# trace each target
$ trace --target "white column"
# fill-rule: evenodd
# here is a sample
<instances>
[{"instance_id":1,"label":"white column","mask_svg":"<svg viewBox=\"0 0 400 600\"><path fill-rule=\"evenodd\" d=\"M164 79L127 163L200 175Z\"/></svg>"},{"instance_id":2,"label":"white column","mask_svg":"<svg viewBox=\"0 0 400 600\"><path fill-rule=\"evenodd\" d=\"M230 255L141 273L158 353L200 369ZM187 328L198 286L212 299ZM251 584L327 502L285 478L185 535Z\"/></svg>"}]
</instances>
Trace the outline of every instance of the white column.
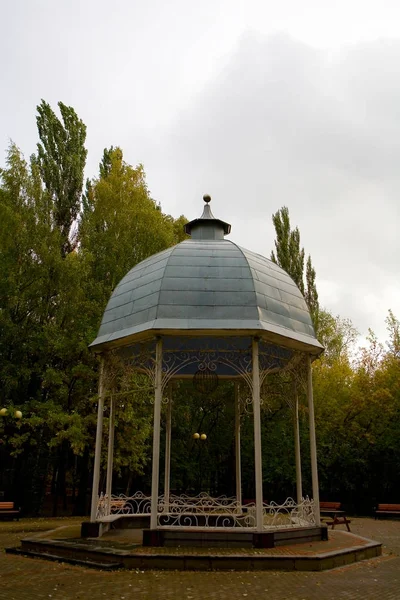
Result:
<instances>
[{"instance_id":1,"label":"white column","mask_svg":"<svg viewBox=\"0 0 400 600\"><path fill-rule=\"evenodd\" d=\"M295 380L293 380L293 414L294 434L295 454L296 476L296 485L297 503L299 504L301 501L303 496L302 489L302 479L301 460L300 441L299 418L299 410L297 386Z\"/></svg>"},{"instance_id":2,"label":"white column","mask_svg":"<svg viewBox=\"0 0 400 600\"><path fill-rule=\"evenodd\" d=\"M109 429L108 446L107 468L106 483L107 507L107 514L110 515L111 511L111 501L112 485L113 465L114 443L115 419L115 399L113 394L110 399Z\"/></svg>"},{"instance_id":3,"label":"white column","mask_svg":"<svg viewBox=\"0 0 400 600\"><path fill-rule=\"evenodd\" d=\"M104 369L104 358L102 358L100 368L98 398L98 407L97 424L94 465L93 474L92 500L91 503L91 514L90 521L95 523L96 519L99 487L100 473L101 452L103 425L104 398L105 394Z\"/></svg>"},{"instance_id":4,"label":"white column","mask_svg":"<svg viewBox=\"0 0 400 600\"><path fill-rule=\"evenodd\" d=\"M236 494L237 506L240 512L242 511L241 499L242 499L241 472L241 451L240 428L240 408L239 387L238 382L235 381L234 385L235 393L235 459L236 481Z\"/></svg>"},{"instance_id":5,"label":"white column","mask_svg":"<svg viewBox=\"0 0 400 600\"><path fill-rule=\"evenodd\" d=\"M313 395L312 372L311 359L310 355L307 355L307 390L309 414L310 451L311 459L312 488L315 511L315 516L316 524L320 526L320 516L319 493L317 462L317 460L315 426L314 409Z\"/></svg>"},{"instance_id":6,"label":"white column","mask_svg":"<svg viewBox=\"0 0 400 600\"><path fill-rule=\"evenodd\" d=\"M253 394L254 429L255 474L256 502L256 528L258 532L263 532L263 491L262 468L261 424L260 401L260 388L259 365L259 343L258 338L253 338L252 343L252 372Z\"/></svg>"},{"instance_id":7,"label":"white column","mask_svg":"<svg viewBox=\"0 0 400 600\"><path fill-rule=\"evenodd\" d=\"M171 435L172 401L172 385L169 389L169 394L167 407L166 422L166 431L165 454L165 465L164 488L164 499L165 511L168 512L169 508L170 484L170 469L171 447Z\"/></svg>"},{"instance_id":8,"label":"white column","mask_svg":"<svg viewBox=\"0 0 400 600\"><path fill-rule=\"evenodd\" d=\"M162 339L158 338L156 344L155 384L154 418L153 431L153 445L152 468L151 510L150 529L154 530L157 526L158 500L159 486L159 465L160 443L160 424L161 410L162 388Z\"/></svg>"}]
</instances>

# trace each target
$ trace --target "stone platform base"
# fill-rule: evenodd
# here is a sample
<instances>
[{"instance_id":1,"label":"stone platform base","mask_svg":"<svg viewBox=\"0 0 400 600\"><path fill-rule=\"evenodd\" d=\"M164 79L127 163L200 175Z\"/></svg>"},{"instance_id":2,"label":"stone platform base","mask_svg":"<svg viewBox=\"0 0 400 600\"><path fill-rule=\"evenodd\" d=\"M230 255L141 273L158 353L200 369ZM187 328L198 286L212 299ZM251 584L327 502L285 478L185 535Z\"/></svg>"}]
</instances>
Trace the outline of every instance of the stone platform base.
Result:
<instances>
[{"instance_id":1,"label":"stone platform base","mask_svg":"<svg viewBox=\"0 0 400 600\"><path fill-rule=\"evenodd\" d=\"M120 532L109 532L100 540L56 539L58 529L50 533L53 537L34 537L23 539L21 548L9 548L6 552L28 556L61 561L93 568L110 570L122 568L126 569L199 570L236 570L241 571L274 570L321 571L376 557L381 555L381 544L347 532L337 531L329 532L329 539L325 541L308 542L262 549L247 548L188 548L144 547L132 542L134 538L123 537Z\"/></svg>"},{"instance_id":2,"label":"stone platform base","mask_svg":"<svg viewBox=\"0 0 400 600\"><path fill-rule=\"evenodd\" d=\"M327 527L323 525L317 527L287 528L259 533L242 529L213 530L208 528L179 528L149 530L143 530L143 547L205 547L212 548L216 547L225 548L273 548L280 545L286 545L327 540L328 536Z\"/></svg>"}]
</instances>

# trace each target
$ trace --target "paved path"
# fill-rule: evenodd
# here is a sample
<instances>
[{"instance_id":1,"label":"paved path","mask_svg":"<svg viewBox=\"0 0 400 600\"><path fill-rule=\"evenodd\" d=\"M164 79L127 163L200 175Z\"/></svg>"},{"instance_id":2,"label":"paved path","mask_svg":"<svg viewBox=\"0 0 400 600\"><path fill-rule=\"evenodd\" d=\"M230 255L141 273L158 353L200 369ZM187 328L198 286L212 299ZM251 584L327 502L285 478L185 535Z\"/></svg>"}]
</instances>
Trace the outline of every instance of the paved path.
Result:
<instances>
[{"instance_id":1,"label":"paved path","mask_svg":"<svg viewBox=\"0 0 400 600\"><path fill-rule=\"evenodd\" d=\"M0 551L0 600L37 600L41 599L64 600L80 599L95 600L106 598L110 600L205 600L209 599L244 600L339 600L369 599L380 600L400 600L400 521L352 519L352 532L384 543L384 554L380 558L321 573L286 572L139 572L133 571L101 572L89 569L10 555ZM73 522L61 519L44 521L27 519L20 522L0 523L0 548L19 544L20 539L29 533Z\"/></svg>"}]
</instances>

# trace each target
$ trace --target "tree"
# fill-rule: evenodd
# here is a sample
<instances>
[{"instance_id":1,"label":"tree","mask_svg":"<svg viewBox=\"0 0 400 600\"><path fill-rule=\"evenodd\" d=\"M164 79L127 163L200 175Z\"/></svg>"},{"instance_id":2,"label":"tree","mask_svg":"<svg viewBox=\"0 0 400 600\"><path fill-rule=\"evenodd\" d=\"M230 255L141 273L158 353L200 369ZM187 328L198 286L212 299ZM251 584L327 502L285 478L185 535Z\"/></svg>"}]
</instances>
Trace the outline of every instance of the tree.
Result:
<instances>
[{"instance_id":1,"label":"tree","mask_svg":"<svg viewBox=\"0 0 400 600\"><path fill-rule=\"evenodd\" d=\"M350 319L342 318L339 315L334 317L328 310L320 309L318 313L318 339L324 347L324 352L320 359L327 364L332 364L336 361L346 361L350 363L355 345L359 334L357 330L353 325Z\"/></svg>"},{"instance_id":2,"label":"tree","mask_svg":"<svg viewBox=\"0 0 400 600\"><path fill-rule=\"evenodd\" d=\"M43 100L37 108L38 113L37 120L38 131L41 142L37 144L38 153L34 160L38 164L43 182L49 196L52 222L53 226L59 230L61 238L61 253L63 257L73 250L75 246L73 229L80 210L84 171L87 153L85 148L86 132L86 126L78 117L74 109L60 102L58 104L62 118L62 123L58 118L48 103Z\"/></svg>"},{"instance_id":3,"label":"tree","mask_svg":"<svg viewBox=\"0 0 400 600\"><path fill-rule=\"evenodd\" d=\"M316 286L316 273L309 254L306 265L306 273L304 274L305 251L300 244L300 233L298 228L291 229L289 209L285 206L271 216L274 225L276 234L275 245L275 252L271 251L271 260L285 270L292 278L302 293L305 299L311 314L315 330L318 331L318 317L319 309L318 294Z\"/></svg>"},{"instance_id":4,"label":"tree","mask_svg":"<svg viewBox=\"0 0 400 600\"><path fill-rule=\"evenodd\" d=\"M285 206L271 216L275 227L276 237L275 243L276 255L272 250L271 255L271 260L277 264L289 274L304 295L305 291L304 282L304 249L300 247L300 233L297 227L292 231L290 224L289 209Z\"/></svg>"},{"instance_id":5,"label":"tree","mask_svg":"<svg viewBox=\"0 0 400 600\"><path fill-rule=\"evenodd\" d=\"M3 404L21 408L24 418L3 449L7 457L14 456L14 493L19 500L27 503L33 512L39 510L44 480L52 462L57 476L59 494L63 492L64 485L71 454L81 455L87 445L94 429L87 416L93 411L90 399L95 390L96 362L88 351L93 316L99 311L85 293L87 268L81 256L74 252L64 256L60 252L60 229L54 226L49 195L42 182L38 163L34 156L29 166L13 143L9 150L6 168L1 171L0 194L0 219L6 226L0 233L0 322L2 333L0 340L0 392Z\"/></svg>"},{"instance_id":6,"label":"tree","mask_svg":"<svg viewBox=\"0 0 400 600\"><path fill-rule=\"evenodd\" d=\"M316 333L319 331L319 315L320 309L319 305L318 294L316 286L316 273L314 268L312 265L311 256L309 255L307 260L306 267L306 276L305 299L307 304L310 311Z\"/></svg>"},{"instance_id":7,"label":"tree","mask_svg":"<svg viewBox=\"0 0 400 600\"><path fill-rule=\"evenodd\" d=\"M171 246L179 241L177 227L184 229L185 218L181 217L176 221L170 216L163 213L159 206L151 197L148 190L143 166L139 165L135 168L127 164L123 159L123 151L118 147L105 150L100 166L99 177L87 184L82 218L79 231L80 251L87 254L93 268L93 283L100 286L102 291L104 306L111 292L124 275L135 265L149 256Z\"/></svg>"},{"instance_id":8,"label":"tree","mask_svg":"<svg viewBox=\"0 0 400 600\"><path fill-rule=\"evenodd\" d=\"M385 321L389 335L389 340L387 344L391 357L400 358L400 321L397 319L392 310L388 310L388 315Z\"/></svg>"},{"instance_id":9,"label":"tree","mask_svg":"<svg viewBox=\"0 0 400 600\"><path fill-rule=\"evenodd\" d=\"M138 262L184 239L185 217L174 218L163 213L160 205L150 197L142 165L134 168L124 162L122 149L112 147L104 152L99 177L87 182L85 195L80 197L86 153L84 142L86 128L73 109L60 103L62 123L44 100L38 108L38 127L40 139L37 156L33 155L29 165L15 144L10 145L5 169L0 170L0 326L0 405L22 410L23 418L12 430L8 427L0 446L0 485L6 487L15 499L35 514L39 513L46 485L50 484L54 494L54 515L61 497L66 508L66 486L78 489L79 513L85 512L96 424L94 405L97 400L97 361L87 348L96 335L105 306L113 289L121 278ZM131 392L137 385L137 374L132 374L129 385L119 384L116 417L117 423L115 461L117 473L131 477L142 474L149 454L151 407L148 391Z\"/></svg>"}]
</instances>

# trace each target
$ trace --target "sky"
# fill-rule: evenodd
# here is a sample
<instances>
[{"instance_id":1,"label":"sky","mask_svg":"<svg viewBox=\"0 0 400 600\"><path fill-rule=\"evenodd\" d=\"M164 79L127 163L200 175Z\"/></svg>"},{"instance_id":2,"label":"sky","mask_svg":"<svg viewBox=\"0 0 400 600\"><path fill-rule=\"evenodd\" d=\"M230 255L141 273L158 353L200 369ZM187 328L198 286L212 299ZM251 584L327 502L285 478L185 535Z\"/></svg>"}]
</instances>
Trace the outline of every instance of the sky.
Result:
<instances>
[{"instance_id":1,"label":"sky","mask_svg":"<svg viewBox=\"0 0 400 600\"><path fill-rule=\"evenodd\" d=\"M0 143L5 152L11 138L28 157L34 151L37 140L35 109L42 98L55 107L60 100L74 108L87 126L87 176L96 176L103 148L119 145L128 164L143 163L150 192L167 213L195 218L201 214L203 193L211 194L214 215L233 224L230 238L240 245L269 257L275 238L271 215L284 205L289 207L292 225L300 228L302 244L314 261L321 304L335 314L351 319L363 337L371 327L382 341L386 339L385 318L390 307L400 319L399 235L400 215L400 3L396 0L301 0L204 0L200 3L187 0L122 0L112 3L101 0L0 0L0 54L1 58Z\"/></svg>"}]
</instances>

